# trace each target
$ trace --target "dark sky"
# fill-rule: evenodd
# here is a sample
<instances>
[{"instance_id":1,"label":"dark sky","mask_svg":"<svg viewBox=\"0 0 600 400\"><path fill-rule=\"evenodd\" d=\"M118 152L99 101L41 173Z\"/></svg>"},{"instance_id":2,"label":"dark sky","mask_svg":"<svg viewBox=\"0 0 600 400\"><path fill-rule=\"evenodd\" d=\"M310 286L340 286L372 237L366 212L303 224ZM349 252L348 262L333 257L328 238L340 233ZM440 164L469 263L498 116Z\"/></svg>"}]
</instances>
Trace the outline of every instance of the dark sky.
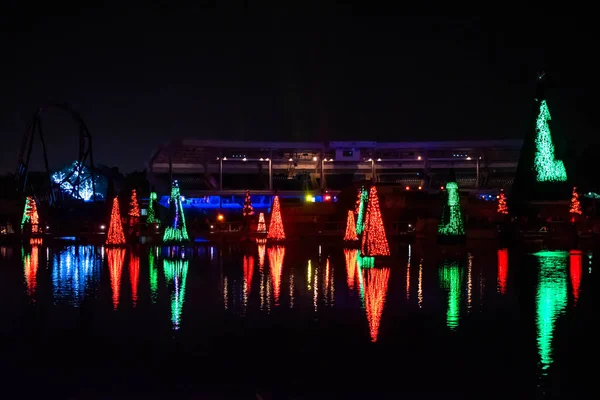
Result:
<instances>
[{"instance_id":1,"label":"dark sky","mask_svg":"<svg viewBox=\"0 0 600 400\"><path fill-rule=\"evenodd\" d=\"M563 17L405 17L388 10L364 15L348 6L285 10L198 6L186 9L168 8L122 8L59 9L51 2L47 8L7 9L0 11L2 57L0 129L1 141L0 172L14 172L23 132L37 107L48 102L67 102L82 115L94 139L95 162L118 167L124 172L143 168L157 145L176 138L271 140L430 140L520 138L530 124L536 72L545 70L554 83L548 95L554 130L577 140L589 134L597 100L592 96L596 85L592 28L583 18ZM76 158L77 126L66 116L56 111L43 115L52 169ZM34 156L36 169L41 166L41 152Z\"/></svg>"}]
</instances>

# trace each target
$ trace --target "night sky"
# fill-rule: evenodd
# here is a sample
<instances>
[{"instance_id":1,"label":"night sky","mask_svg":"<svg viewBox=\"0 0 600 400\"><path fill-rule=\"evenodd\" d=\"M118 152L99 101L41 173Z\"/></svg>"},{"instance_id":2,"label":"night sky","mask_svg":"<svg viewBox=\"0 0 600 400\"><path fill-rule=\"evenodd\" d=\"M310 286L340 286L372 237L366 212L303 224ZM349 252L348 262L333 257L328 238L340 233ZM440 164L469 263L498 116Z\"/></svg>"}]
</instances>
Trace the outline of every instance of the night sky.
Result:
<instances>
[{"instance_id":1,"label":"night sky","mask_svg":"<svg viewBox=\"0 0 600 400\"><path fill-rule=\"evenodd\" d=\"M454 18L401 16L389 11L364 15L348 6L335 8L274 10L237 7L218 8L198 6L187 9L134 8L58 9L52 2L44 8L0 11L2 57L0 129L1 138L0 172L14 172L22 137L35 109L48 102L66 102L80 112L93 137L95 163L118 167L124 172L143 168L158 145L171 139L322 140L374 140L385 141L522 138L531 122L536 73L544 69L552 82L547 98L553 118L553 134L565 135L574 148L595 132L591 117L596 114L594 47L590 48L592 25L581 18L535 17L482 17ZM43 116L52 169L77 158L77 126L66 116L55 110ZM33 169L41 169L41 152L37 152Z\"/></svg>"}]
</instances>

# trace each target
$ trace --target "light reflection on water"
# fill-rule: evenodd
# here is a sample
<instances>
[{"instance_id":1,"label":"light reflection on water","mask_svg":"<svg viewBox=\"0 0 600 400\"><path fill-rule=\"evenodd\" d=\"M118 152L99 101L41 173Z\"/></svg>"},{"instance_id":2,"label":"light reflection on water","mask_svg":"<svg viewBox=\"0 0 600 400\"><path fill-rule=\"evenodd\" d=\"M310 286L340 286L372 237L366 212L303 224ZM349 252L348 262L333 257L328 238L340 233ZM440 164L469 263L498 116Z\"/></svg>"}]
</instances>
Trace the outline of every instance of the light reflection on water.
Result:
<instances>
[{"instance_id":1,"label":"light reflection on water","mask_svg":"<svg viewBox=\"0 0 600 400\"><path fill-rule=\"evenodd\" d=\"M32 301L36 301L35 300L34 296L37 285L37 274L39 266L39 246L33 245L28 253L23 247L22 250L25 281L26 281L28 295Z\"/></svg>"},{"instance_id":2,"label":"light reflection on water","mask_svg":"<svg viewBox=\"0 0 600 400\"><path fill-rule=\"evenodd\" d=\"M461 289L462 282L461 271L458 261L452 261L446 260L440 265L439 272L439 276L441 287L445 289L448 293L446 319L447 325L451 330L455 330L458 328L460 319L460 311Z\"/></svg>"},{"instance_id":3,"label":"light reflection on water","mask_svg":"<svg viewBox=\"0 0 600 400\"><path fill-rule=\"evenodd\" d=\"M178 330L181 326L181 321L185 296L186 285L189 263L189 259L164 259L163 262L165 278L170 290L171 314L171 318L173 329Z\"/></svg>"},{"instance_id":4,"label":"light reflection on water","mask_svg":"<svg viewBox=\"0 0 600 400\"><path fill-rule=\"evenodd\" d=\"M563 314L567 305L567 277L566 272L567 260L569 253L564 251L544 251L535 254L539 264L538 275L538 284L536 296L536 307L537 341L542 375L547 375L547 371L554 361L552 344L556 322L559 316Z\"/></svg>"},{"instance_id":5,"label":"light reflection on water","mask_svg":"<svg viewBox=\"0 0 600 400\"><path fill-rule=\"evenodd\" d=\"M94 246L89 245L85 246L70 246L53 254L52 277L54 301L65 301L75 306L79 306L85 295L87 290L94 289L100 279L101 267L101 256L96 250Z\"/></svg>"}]
</instances>

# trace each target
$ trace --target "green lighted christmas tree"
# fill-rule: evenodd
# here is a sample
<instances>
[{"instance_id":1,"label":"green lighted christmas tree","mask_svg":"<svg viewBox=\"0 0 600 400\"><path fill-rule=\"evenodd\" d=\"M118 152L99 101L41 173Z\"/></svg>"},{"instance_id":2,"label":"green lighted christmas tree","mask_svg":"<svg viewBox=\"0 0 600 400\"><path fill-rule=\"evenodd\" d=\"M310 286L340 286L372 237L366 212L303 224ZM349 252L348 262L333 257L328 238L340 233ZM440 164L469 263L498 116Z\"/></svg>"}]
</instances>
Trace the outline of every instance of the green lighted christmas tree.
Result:
<instances>
[{"instance_id":1,"label":"green lighted christmas tree","mask_svg":"<svg viewBox=\"0 0 600 400\"><path fill-rule=\"evenodd\" d=\"M157 196L156 192L151 192L150 194L147 213L147 223L150 224L158 223L159 221L156 216L155 205L156 199L157 201Z\"/></svg>"},{"instance_id":2,"label":"green lighted christmas tree","mask_svg":"<svg viewBox=\"0 0 600 400\"><path fill-rule=\"evenodd\" d=\"M565 182L567 179L567 173L563 161L556 159L554 145L552 140L550 128L548 122L551 118L549 110L545 99L540 102L539 113L536 122L535 156L534 163L538 182Z\"/></svg>"},{"instance_id":3,"label":"green lighted christmas tree","mask_svg":"<svg viewBox=\"0 0 600 400\"><path fill-rule=\"evenodd\" d=\"M363 186L361 190L360 199L360 204L358 209L358 213L356 221L356 231L357 235L361 235L364 230L364 218L367 206L368 198L368 193Z\"/></svg>"},{"instance_id":4,"label":"green lighted christmas tree","mask_svg":"<svg viewBox=\"0 0 600 400\"><path fill-rule=\"evenodd\" d=\"M169 202L169 224L166 228L163 237L163 243L180 243L189 241L184 213L182 206L180 191L178 181L174 180L172 185L171 194Z\"/></svg>"},{"instance_id":5,"label":"green lighted christmas tree","mask_svg":"<svg viewBox=\"0 0 600 400\"><path fill-rule=\"evenodd\" d=\"M451 236L455 237L464 236L465 232L462 217L458 187L457 183L453 179L446 184L447 202L443 207L441 221L438 227L438 235L443 236Z\"/></svg>"}]
</instances>

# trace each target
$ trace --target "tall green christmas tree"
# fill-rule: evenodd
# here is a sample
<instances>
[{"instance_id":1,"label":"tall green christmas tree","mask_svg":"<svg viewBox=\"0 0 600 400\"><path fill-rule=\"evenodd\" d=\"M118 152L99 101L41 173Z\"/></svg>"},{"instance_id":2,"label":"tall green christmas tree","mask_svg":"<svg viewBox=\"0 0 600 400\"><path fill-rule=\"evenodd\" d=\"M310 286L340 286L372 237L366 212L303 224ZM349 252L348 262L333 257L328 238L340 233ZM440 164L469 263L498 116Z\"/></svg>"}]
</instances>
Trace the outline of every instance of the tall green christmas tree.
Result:
<instances>
[{"instance_id":1,"label":"tall green christmas tree","mask_svg":"<svg viewBox=\"0 0 600 400\"><path fill-rule=\"evenodd\" d=\"M356 231L357 235L361 235L364 230L364 219L367 206L369 192L365 190L364 185L361 190L361 198L357 217L356 222Z\"/></svg>"},{"instance_id":2,"label":"tall green christmas tree","mask_svg":"<svg viewBox=\"0 0 600 400\"><path fill-rule=\"evenodd\" d=\"M166 228L163 237L163 243L181 243L189 241L184 213L182 205L180 191L178 181L174 180L172 185L171 194L169 202L169 224Z\"/></svg>"},{"instance_id":3,"label":"tall green christmas tree","mask_svg":"<svg viewBox=\"0 0 600 400\"><path fill-rule=\"evenodd\" d=\"M159 221L156 216L155 203L157 199L157 195L156 192L151 192L149 198L149 200L147 212L147 220L146 220L148 224L154 224L159 222Z\"/></svg>"},{"instance_id":4,"label":"tall green christmas tree","mask_svg":"<svg viewBox=\"0 0 600 400\"><path fill-rule=\"evenodd\" d=\"M447 199L442 208L442 216L440 224L438 226L438 235L448 237L460 237L465 235L463 220L462 216L458 186L454 178L450 178L452 179L446 183L446 189Z\"/></svg>"},{"instance_id":5,"label":"tall green christmas tree","mask_svg":"<svg viewBox=\"0 0 600 400\"><path fill-rule=\"evenodd\" d=\"M539 111L536 122L535 157L534 164L537 175L537 182L563 182L567 181L567 173L563 161L556 159L554 144L552 140L550 128L548 122L551 118L546 100L540 100Z\"/></svg>"}]
</instances>

